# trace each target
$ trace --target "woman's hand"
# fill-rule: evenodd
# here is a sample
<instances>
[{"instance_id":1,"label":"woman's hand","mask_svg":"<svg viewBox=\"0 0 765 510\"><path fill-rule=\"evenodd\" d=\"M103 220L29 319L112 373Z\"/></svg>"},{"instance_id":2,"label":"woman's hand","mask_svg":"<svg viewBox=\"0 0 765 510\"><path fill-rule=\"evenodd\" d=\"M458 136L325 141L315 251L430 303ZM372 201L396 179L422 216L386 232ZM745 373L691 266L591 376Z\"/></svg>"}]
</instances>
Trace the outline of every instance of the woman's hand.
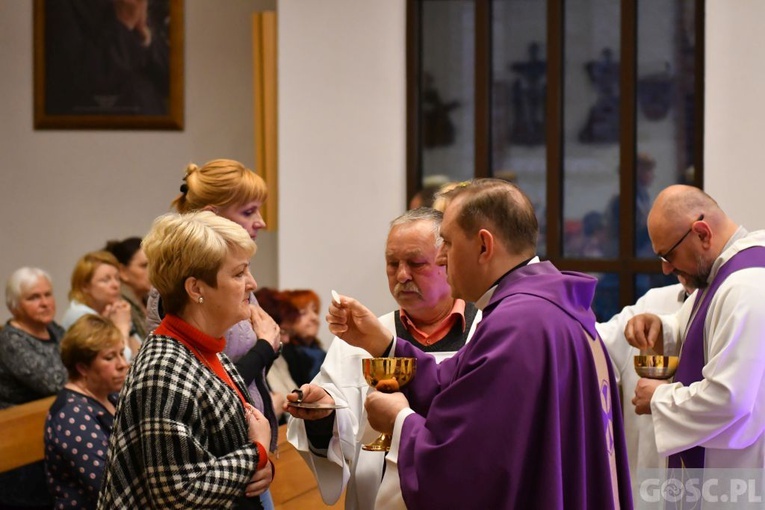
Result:
<instances>
[{"instance_id":1,"label":"woman's hand","mask_svg":"<svg viewBox=\"0 0 765 510\"><path fill-rule=\"evenodd\" d=\"M132 325L130 304L126 301L121 299L119 300L107 305L102 312L102 316L111 320L122 333L127 341Z\"/></svg>"},{"instance_id":2,"label":"woman's hand","mask_svg":"<svg viewBox=\"0 0 765 510\"><path fill-rule=\"evenodd\" d=\"M271 439L271 432L270 425L266 417L258 410L251 405L247 404L245 408L245 413L248 424L248 437L253 443L258 442L267 449L269 447ZM273 472L271 463L267 462L264 468L256 471L253 475L245 490L245 495L248 497L258 496L267 490L273 479Z\"/></svg>"},{"instance_id":3,"label":"woman's hand","mask_svg":"<svg viewBox=\"0 0 765 510\"><path fill-rule=\"evenodd\" d=\"M271 442L271 430L270 425L266 417L258 410L251 405L247 405L245 410L248 426L248 437L253 443L257 442L268 448Z\"/></svg>"},{"instance_id":4,"label":"woman's hand","mask_svg":"<svg viewBox=\"0 0 765 510\"><path fill-rule=\"evenodd\" d=\"M275 352L279 351L280 343L280 328L270 315L259 306L250 304L250 321L257 338L266 340L271 344Z\"/></svg>"},{"instance_id":5,"label":"woman's hand","mask_svg":"<svg viewBox=\"0 0 765 510\"><path fill-rule=\"evenodd\" d=\"M273 466L269 461L264 468L255 472L246 487L245 494L248 497L253 497L258 496L267 490L273 480Z\"/></svg>"}]
</instances>

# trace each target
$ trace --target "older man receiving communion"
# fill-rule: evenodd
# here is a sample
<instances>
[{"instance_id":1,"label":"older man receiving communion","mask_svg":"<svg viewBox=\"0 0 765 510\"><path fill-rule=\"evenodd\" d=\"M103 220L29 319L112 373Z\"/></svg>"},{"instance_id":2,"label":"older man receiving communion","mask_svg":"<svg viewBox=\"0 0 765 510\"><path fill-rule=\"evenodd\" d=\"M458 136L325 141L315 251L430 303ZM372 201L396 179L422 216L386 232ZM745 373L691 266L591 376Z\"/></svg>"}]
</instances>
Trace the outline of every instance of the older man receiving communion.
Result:
<instances>
[{"instance_id":1,"label":"older man receiving communion","mask_svg":"<svg viewBox=\"0 0 765 510\"><path fill-rule=\"evenodd\" d=\"M332 343L320 373L310 384L301 386L305 402L321 402L342 404L348 407L334 412L286 407L292 415L302 419L289 421L288 437L315 473L324 502L335 503L347 487L345 506L347 510L388 510L404 508L395 465L385 463L386 453L362 450L361 445L371 442L378 434L367 422L363 406L364 399L371 390L362 374L361 359L370 357L368 353L338 340ZM474 305L452 297L444 269L436 264L436 259L442 213L433 209L420 208L406 213L392 221L385 248L385 258L390 291L401 308L380 318L385 325L397 332L399 337L440 360L452 356L472 335L481 315ZM290 395L287 399L294 400L296 395Z\"/></svg>"}]
</instances>

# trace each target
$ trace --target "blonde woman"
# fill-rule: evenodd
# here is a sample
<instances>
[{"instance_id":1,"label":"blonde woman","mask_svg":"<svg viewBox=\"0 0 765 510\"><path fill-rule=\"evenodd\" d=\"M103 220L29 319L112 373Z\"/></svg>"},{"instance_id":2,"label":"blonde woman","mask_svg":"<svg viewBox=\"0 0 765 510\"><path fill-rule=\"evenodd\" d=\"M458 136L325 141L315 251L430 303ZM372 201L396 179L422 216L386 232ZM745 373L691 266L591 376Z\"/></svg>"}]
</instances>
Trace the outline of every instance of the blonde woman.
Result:
<instances>
[{"instance_id":1,"label":"blonde woman","mask_svg":"<svg viewBox=\"0 0 765 510\"><path fill-rule=\"evenodd\" d=\"M128 365L124 357L124 340L121 332L111 321L98 315L87 314L77 319L64 336L61 345L61 359L68 372L68 381L52 405L47 417L45 427L45 462L49 490L56 500L55 508L95 509L106 460L107 446L112 429L118 394L124 383Z\"/></svg>"},{"instance_id":2,"label":"blonde woman","mask_svg":"<svg viewBox=\"0 0 765 510\"><path fill-rule=\"evenodd\" d=\"M267 187L262 178L238 161L227 159L216 159L199 166L191 164L186 167L179 194L170 204L178 213L188 213L196 211L209 211L241 226L253 241L257 238L258 232L266 226L261 214L261 208L267 197ZM226 342L224 353L232 359L245 382L256 409L264 413L271 425L272 437L266 446L272 451L276 451L278 426L271 395L266 384L266 373L281 351L278 327L267 315L262 329L276 330L275 334L268 336L258 335L248 319L232 325L225 334ZM152 329L158 325L163 314L163 305L156 290L151 290L148 303L148 330ZM269 492L262 497L267 510L273 508ZM251 302L254 315L259 309L256 299L252 295Z\"/></svg>"},{"instance_id":3,"label":"blonde woman","mask_svg":"<svg viewBox=\"0 0 765 510\"><path fill-rule=\"evenodd\" d=\"M134 332L131 317L130 305L121 298L121 284L119 276L119 263L112 253L104 251L95 251L83 255L77 262L71 276L71 285L69 294L70 304L63 317L62 324L65 330L69 329L77 319L86 314L96 314L111 320L122 333L126 343L126 350L125 355L129 362L138 350L141 341Z\"/></svg>"},{"instance_id":4,"label":"blonde woman","mask_svg":"<svg viewBox=\"0 0 765 510\"><path fill-rule=\"evenodd\" d=\"M248 267L256 248L250 236L237 224L207 211L185 215L169 214L158 218L142 244L149 261L149 275L152 285L160 294L166 315L144 342L126 381L110 447L109 462L99 502L100 509L127 508L262 508L260 497L269 487L274 473L266 452L272 433L268 420L257 410L243 380L223 350L226 343L225 334L234 324L251 319L250 295L257 285ZM278 327L273 323L274 331L258 331L263 335L278 335ZM255 317L255 323L263 323L262 317Z\"/></svg>"}]
</instances>

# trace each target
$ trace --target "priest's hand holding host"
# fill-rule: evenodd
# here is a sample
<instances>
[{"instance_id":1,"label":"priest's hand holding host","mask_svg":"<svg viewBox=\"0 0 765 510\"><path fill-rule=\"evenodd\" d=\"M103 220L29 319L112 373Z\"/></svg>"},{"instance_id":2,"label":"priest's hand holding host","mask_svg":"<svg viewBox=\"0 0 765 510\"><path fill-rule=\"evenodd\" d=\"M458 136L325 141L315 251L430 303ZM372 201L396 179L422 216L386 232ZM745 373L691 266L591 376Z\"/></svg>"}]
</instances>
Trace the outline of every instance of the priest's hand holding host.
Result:
<instances>
[{"instance_id":1,"label":"priest's hand holding host","mask_svg":"<svg viewBox=\"0 0 765 510\"><path fill-rule=\"evenodd\" d=\"M630 344L640 350L652 350L658 353L663 353L662 324L661 320L657 315L649 313L643 313L637 315L628 321L624 331L625 337Z\"/></svg>"},{"instance_id":2,"label":"priest's hand holding host","mask_svg":"<svg viewBox=\"0 0 765 510\"><path fill-rule=\"evenodd\" d=\"M342 339L350 345L364 349L374 357L379 357L383 355L390 345L393 338L392 333L385 328L373 313L357 301L351 298L341 296L341 302L337 304L334 300L330 303L329 312L326 318L331 333Z\"/></svg>"},{"instance_id":3,"label":"priest's hand holding host","mask_svg":"<svg viewBox=\"0 0 765 510\"><path fill-rule=\"evenodd\" d=\"M356 300L342 296L340 304L332 301L326 318L331 332L351 345L364 349L374 357L381 357L389 348L393 338L392 333L385 328L373 313ZM400 411L409 407L408 401L402 393L384 393L376 391L369 394L365 402L365 407L370 425L379 432L389 433L393 431L394 423Z\"/></svg>"}]
</instances>

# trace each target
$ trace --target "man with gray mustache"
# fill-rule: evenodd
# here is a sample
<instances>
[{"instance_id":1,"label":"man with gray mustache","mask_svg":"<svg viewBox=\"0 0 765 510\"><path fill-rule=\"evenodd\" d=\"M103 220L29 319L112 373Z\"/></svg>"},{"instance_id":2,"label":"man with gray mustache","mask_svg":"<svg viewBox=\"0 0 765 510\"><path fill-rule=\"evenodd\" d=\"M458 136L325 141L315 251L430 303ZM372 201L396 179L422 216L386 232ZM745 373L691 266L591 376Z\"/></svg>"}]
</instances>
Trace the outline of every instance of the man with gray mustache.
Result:
<instances>
[{"instance_id":1,"label":"man with gray mustache","mask_svg":"<svg viewBox=\"0 0 765 510\"><path fill-rule=\"evenodd\" d=\"M316 476L324 503L334 504L347 487L345 508L351 510L405 508L395 465L385 462L385 452L362 451L361 445L371 442L378 434L368 423L363 404L370 389L361 371L361 359L370 357L367 352L341 341L333 341L320 372L312 383L301 387L304 403L312 402L344 405L348 408L333 411L284 407L293 417L288 424L288 439L301 454ZM383 323L400 338L433 355L439 362L451 356L468 341L480 319L481 312L471 303L452 298L444 267L435 264L440 238L441 211L419 207L393 220L387 237L385 256L389 289L400 308L379 318ZM294 393L287 399L296 400Z\"/></svg>"}]
</instances>

